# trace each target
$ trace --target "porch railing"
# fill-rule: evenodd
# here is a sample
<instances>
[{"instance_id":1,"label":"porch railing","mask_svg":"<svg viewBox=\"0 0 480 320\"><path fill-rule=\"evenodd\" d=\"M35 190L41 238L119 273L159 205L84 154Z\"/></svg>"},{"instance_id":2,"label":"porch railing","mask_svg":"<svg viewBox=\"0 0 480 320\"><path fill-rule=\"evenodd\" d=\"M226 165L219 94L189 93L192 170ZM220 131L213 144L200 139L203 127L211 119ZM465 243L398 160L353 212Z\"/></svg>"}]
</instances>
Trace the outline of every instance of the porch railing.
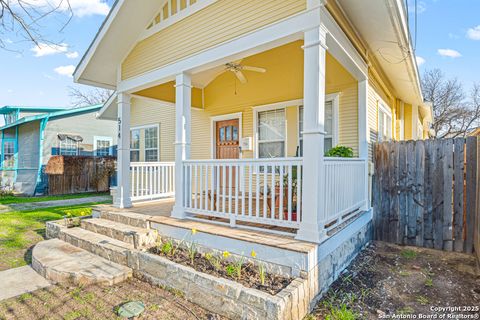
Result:
<instances>
[{"instance_id":1,"label":"porch railing","mask_svg":"<svg viewBox=\"0 0 480 320\"><path fill-rule=\"evenodd\" d=\"M185 197L184 206L186 211L193 214L227 219L233 226L237 221L250 222L254 228L256 224L293 228L299 228L301 216L301 200L302 158L282 158L263 160L250 159L230 160L192 160L184 161L183 166L185 179L184 186Z\"/></svg>"},{"instance_id":2,"label":"porch railing","mask_svg":"<svg viewBox=\"0 0 480 320\"><path fill-rule=\"evenodd\" d=\"M367 163L365 159L349 158L325 158L325 202L325 207L323 224L326 229L330 230L338 226L351 217L355 213L367 205L368 197L368 192L366 183L367 175Z\"/></svg>"},{"instance_id":3,"label":"porch railing","mask_svg":"<svg viewBox=\"0 0 480 320\"><path fill-rule=\"evenodd\" d=\"M148 200L165 197L173 196L175 193L175 170L175 162L133 162L130 164L131 182L131 201Z\"/></svg>"}]
</instances>

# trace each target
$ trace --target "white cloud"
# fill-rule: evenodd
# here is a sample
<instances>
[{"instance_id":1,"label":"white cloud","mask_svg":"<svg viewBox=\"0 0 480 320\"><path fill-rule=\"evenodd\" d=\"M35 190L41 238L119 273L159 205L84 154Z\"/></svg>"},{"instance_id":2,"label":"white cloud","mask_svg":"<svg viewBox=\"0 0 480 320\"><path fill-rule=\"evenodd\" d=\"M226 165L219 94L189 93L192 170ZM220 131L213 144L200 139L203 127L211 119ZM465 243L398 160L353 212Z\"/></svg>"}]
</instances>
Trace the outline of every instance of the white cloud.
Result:
<instances>
[{"instance_id":1,"label":"white cloud","mask_svg":"<svg viewBox=\"0 0 480 320\"><path fill-rule=\"evenodd\" d=\"M60 75L65 76L72 77L72 75L75 69L75 66L73 65L67 65L65 66L60 66L54 69L55 72Z\"/></svg>"},{"instance_id":2,"label":"white cloud","mask_svg":"<svg viewBox=\"0 0 480 320\"><path fill-rule=\"evenodd\" d=\"M480 40L480 25L477 26L472 28L470 28L468 29L467 34L467 38L471 39L472 40Z\"/></svg>"},{"instance_id":3,"label":"white cloud","mask_svg":"<svg viewBox=\"0 0 480 320\"><path fill-rule=\"evenodd\" d=\"M67 58L74 59L78 57L79 55L77 51L72 51L74 52L67 52L66 55Z\"/></svg>"},{"instance_id":4,"label":"white cloud","mask_svg":"<svg viewBox=\"0 0 480 320\"><path fill-rule=\"evenodd\" d=\"M59 8L56 10L63 12L69 12L71 7L71 10L75 16L80 17L88 16L93 15L107 15L110 9L109 5L103 0L71 0L67 1L63 0L23 0L30 5L45 10L52 10L52 8Z\"/></svg>"},{"instance_id":5,"label":"white cloud","mask_svg":"<svg viewBox=\"0 0 480 320\"><path fill-rule=\"evenodd\" d=\"M451 49L438 49L438 51L437 51L439 55L446 57L454 58L458 58L462 56L461 53L455 50Z\"/></svg>"},{"instance_id":6,"label":"white cloud","mask_svg":"<svg viewBox=\"0 0 480 320\"><path fill-rule=\"evenodd\" d=\"M35 57L39 57L57 54L60 53L66 53L68 49L68 45L64 43L59 44L57 45L53 44L39 43L38 45L32 48L31 47L31 51L35 53L34 55Z\"/></svg>"},{"instance_id":7,"label":"white cloud","mask_svg":"<svg viewBox=\"0 0 480 320\"><path fill-rule=\"evenodd\" d=\"M419 66L423 65L426 61L423 57L417 56L416 57L416 61L418 66Z\"/></svg>"}]
</instances>

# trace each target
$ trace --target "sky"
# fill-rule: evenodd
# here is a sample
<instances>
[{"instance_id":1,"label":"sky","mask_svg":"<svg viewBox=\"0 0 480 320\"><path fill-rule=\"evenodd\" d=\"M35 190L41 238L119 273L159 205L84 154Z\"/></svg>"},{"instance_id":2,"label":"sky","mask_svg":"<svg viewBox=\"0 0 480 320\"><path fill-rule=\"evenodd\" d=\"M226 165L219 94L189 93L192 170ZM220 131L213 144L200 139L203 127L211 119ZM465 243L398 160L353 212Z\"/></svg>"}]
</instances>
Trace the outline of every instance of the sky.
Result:
<instances>
[{"instance_id":1,"label":"sky","mask_svg":"<svg viewBox=\"0 0 480 320\"><path fill-rule=\"evenodd\" d=\"M41 31L45 37L58 45L36 45L24 41L14 32L0 34L1 39L7 44L9 50L0 49L0 105L24 105L67 106L72 103L68 93L70 86L78 86L88 90L87 86L73 84L71 74L94 37L112 4L112 0L69 0L73 13L71 21L62 29L67 18L67 9L61 6L58 13L41 21ZM473 82L480 82L480 0L417 0L417 33L414 28L415 14L415 0L408 0L410 21L412 36L416 43L415 53L421 73L426 69L439 68L449 77L457 77L464 85L466 89L470 88ZM48 3L62 2L59 0L23 0L29 1L41 10Z\"/></svg>"}]
</instances>

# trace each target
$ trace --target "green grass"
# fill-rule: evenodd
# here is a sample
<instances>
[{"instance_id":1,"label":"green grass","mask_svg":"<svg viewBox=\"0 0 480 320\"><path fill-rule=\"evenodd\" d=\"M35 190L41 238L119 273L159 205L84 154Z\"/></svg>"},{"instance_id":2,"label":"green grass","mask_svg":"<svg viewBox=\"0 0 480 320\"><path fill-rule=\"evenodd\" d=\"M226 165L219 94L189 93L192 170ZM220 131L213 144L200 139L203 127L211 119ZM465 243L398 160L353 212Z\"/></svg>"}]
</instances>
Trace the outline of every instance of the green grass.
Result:
<instances>
[{"instance_id":1,"label":"green grass","mask_svg":"<svg viewBox=\"0 0 480 320\"><path fill-rule=\"evenodd\" d=\"M344 304L339 308L332 308L330 309L330 313L326 316L325 320L354 320L358 318L358 317L352 310L348 309L346 305Z\"/></svg>"},{"instance_id":2,"label":"green grass","mask_svg":"<svg viewBox=\"0 0 480 320\"><path fill-rule=\"evenodd\" d=\"M401 255L402 257L410 260L416 258L417 254L417 252L413 250L409 249L406 249L401 251Z\"/></svg>"},{"instance_id":3,"label":"green grass","mask_svg":"<svg viewBox=\"0 0 480 320\"><path fill-rule=\"evenodd\" d=\"M93 196L108 195L108 193L83 193L79 194L72 194L62 195L50 196L28 197L21 197L17 196L9 195L0 196L0 204L6 205L10 204L25 203L39 202L43 201L62 200L82 198Z\"/></svg>"},{"instance_id":4,"label":"green grass","mask_svg":"<svg viewBox=\"0 0 480 320\"><path fill-rule=\"evenodd\" d=\"M98 203L85 204L73 206L55 207L39 209L27 211L17 211L0 214L0 270L25 265L29 262L28 249L37 242L44 239L45 231L45 223L48 221L61 219L66 216L73 217L85 216L91 214L91 206Z\"/></svg>"}]
</instances>

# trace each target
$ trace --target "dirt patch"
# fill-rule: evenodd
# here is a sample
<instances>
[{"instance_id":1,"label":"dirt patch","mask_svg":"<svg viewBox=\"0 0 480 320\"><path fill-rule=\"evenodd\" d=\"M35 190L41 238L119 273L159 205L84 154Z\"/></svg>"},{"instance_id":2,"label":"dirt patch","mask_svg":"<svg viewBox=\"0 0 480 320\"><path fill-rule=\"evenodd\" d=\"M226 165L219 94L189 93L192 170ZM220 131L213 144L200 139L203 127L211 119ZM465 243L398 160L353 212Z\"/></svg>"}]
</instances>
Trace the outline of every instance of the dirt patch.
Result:
<instances>
[{"instance_id":1,"label":"dirt patch","mask_svg":"<svg viewBox=\"0 0 480 320\"><path fill-rule=\"evenodd\" d=\"M26 247L20 249L12 248L7 248L0 246L0 271L18 267L26 265L31 263L31 253L33 248L35 244L45 239L44 229L39 230L27 230L23 236L27 245Z\"/></svg>"},{"instance_id":2,"label":"dirt patch","mask_svg":"<svg viewBox=\"0 0 480 320\"><path fill-rule=\"evenodd\" d=\"M181 247L176 248L170 247L168 241L159 246L153 247L149 249L150 253L156 254L166 258L174 262L191 267L198 271L212 275L216 277L220 277L235 281L249 288L253 288L259 290L275 295L290 284L292 279L288 277L280 276L266 272L264 267L260 266L256 266L251 262L245 262L241 260L232 261L229 257L229 252L224 257L220 254L201 254L197 252L193 252Z\"/></svg>"},{"instance_id":3,"label":"dirt patch","mask_svg":"<svg viewBox=\"0 0 480 320\"><path fill-rule=\"evenodd\" d=\"M166 290L135 279L132 279L112 287L93 286L85 287L70 287L54 286L0 302L0 319L70 319L120 319L115 312L119 305L128 301L142 301L146 308L140 319L182 319L211 319L220 320L225 318L213 314L183 299L179 293L173 290Z\"/></svg>"},{"instance_id":4,"label":"dirt patch","mask_svg":"<svg viewBox=\"0 0 480 320\"><path fill-rule=\"evenodd\" d=\"M381 242L375 242L368 247L356 258L352 264L331 287L312 313L311 318L324 319L361 319L398 318L410 315L416 315L415 319L419 319L421 315L433 315L440 319L440 314L445 314L447 319L452 315L469 315L474 319L478 319L480 302L480 279L476 274L474 257L469 255L414 247L398 246ZM437 309L444 307L461 307L456 311Z\"/></svg>"}]
</instances>

